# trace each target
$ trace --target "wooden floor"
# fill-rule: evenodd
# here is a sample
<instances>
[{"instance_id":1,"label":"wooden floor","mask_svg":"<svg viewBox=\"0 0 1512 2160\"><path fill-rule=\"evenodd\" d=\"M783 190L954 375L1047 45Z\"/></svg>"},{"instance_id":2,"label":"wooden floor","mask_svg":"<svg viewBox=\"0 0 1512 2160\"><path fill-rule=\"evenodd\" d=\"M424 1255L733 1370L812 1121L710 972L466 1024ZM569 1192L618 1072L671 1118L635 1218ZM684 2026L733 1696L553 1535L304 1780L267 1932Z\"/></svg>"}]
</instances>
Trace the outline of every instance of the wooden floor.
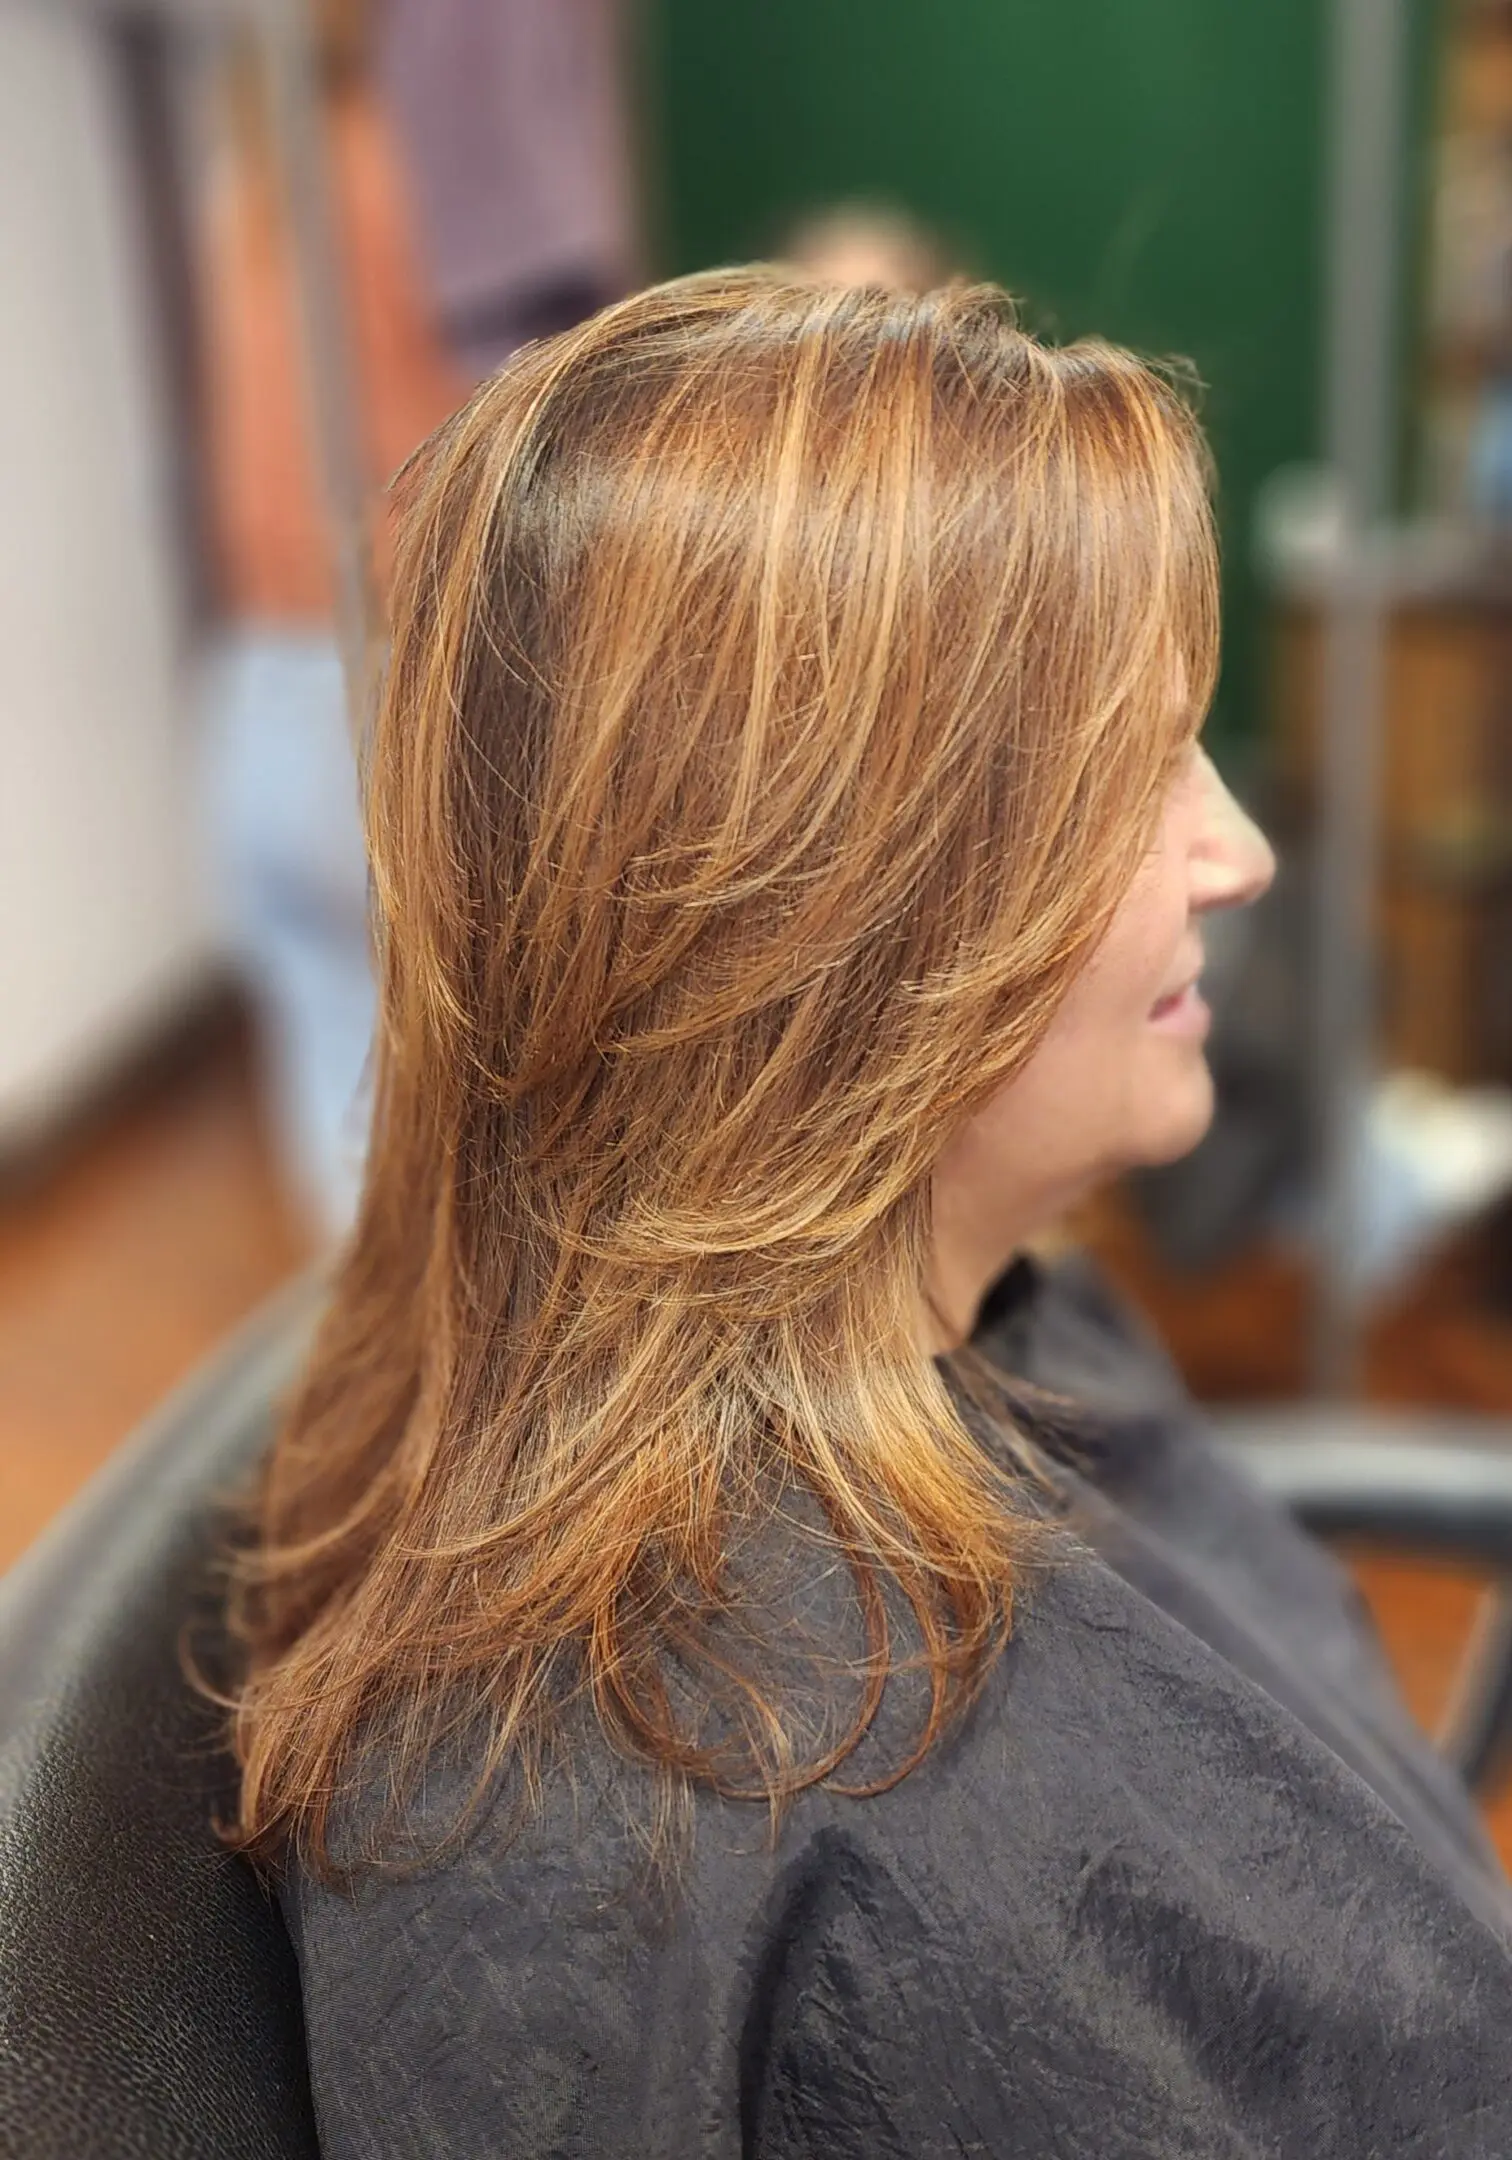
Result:
<instances>
[{"instance_id":1,"label":"wooden floor","mask_svg":"<svg viewBox=\"0 0 1512 2160\"><path fill-rule=\"evenodd\" d=\"M198 1031L42 1173L0 1187L0 1568L19 1553L127 1433L224 1334L308 1258L309 1242L279 1177L259 1105L253 1051L245 1024L231 1014ZM1285 1253L1253 1255L1198 1282L1160 1267L1131 1213L1113 1204L1099 1211L1089 1230L1106 1263L1153 1316L1198 1392L1212 1399L1294 1394L1305 1381L1307 1282ZM1455 1246L1375 1325L1367 1352L1367 1392L1377 1399L1512 1412L1512 1301L1504 1275L1512 1240L1500 1223ZM1473 1578L1373 1557L1359 1561L1360 1575L1413 1708L1430 1726L1440 1711L1483 1586ZM1512 1791L1492 1816L1502 1854L1512 1863Z\"/></svg>"},{"instance_id":2,"label":"wooden floor","mask_svg":"<svg viewBox=\"0 0 1512 2160\"><path fill-rule=\"evenodd\" d=\"M113 1448L188 1370L305 1259L307 1239L280 1184L261 1117L246 1027L229 1015L196 1032L166 1065L136 1081L127 1099L99 1118L50 1167L0 1192L0 1569L16 1556Z\"/></svg>"}]
</instances>

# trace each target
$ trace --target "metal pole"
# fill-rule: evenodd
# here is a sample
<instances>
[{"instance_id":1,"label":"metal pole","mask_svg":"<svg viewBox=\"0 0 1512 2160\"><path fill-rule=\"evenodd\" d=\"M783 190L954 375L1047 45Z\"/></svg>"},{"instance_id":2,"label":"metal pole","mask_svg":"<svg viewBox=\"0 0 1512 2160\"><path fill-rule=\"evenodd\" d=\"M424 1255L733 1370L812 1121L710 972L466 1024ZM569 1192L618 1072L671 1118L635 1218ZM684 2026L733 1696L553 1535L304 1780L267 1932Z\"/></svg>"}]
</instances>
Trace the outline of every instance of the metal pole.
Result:
<instances>
[{"instance_id":1,"label":"metal pole","mask_svg":"<svg viewBox=\"0 0 1512 2160\"><path fill-rule=\"evenodd\" d=\"M350 725L360 764L381 633L380 615L369 542L368 501L345 307L345 294L320 96L317 56L306 0L264 0L257 29L268 92L270 118L289 231L311 430L332 537L337 585L337 630L344 663Z\"/></svg>"},{"instance_id":2,"label":"metal pole","mask_svg":"<svg viewBox=\"0 0 1512 2160\"><path fill-rule=\"evenodd\" d=\"M1373 555L1392 498L1405 41L1404 0L1334 0L1331 159L1328 191L1324 405L1326 450L1339 492L1342 526L1338 571L1324 617L1315 887L1315 1043L1323 1216L1319 1243L1315 1349L1316 1382L1324 1395L1347 1395L1357 1382L1360 1314L1359 1274L1367 1199L1364 1127L1373 1073L1376 873L1385 695L1385 599Z\"/></svg>"}]
</instances>

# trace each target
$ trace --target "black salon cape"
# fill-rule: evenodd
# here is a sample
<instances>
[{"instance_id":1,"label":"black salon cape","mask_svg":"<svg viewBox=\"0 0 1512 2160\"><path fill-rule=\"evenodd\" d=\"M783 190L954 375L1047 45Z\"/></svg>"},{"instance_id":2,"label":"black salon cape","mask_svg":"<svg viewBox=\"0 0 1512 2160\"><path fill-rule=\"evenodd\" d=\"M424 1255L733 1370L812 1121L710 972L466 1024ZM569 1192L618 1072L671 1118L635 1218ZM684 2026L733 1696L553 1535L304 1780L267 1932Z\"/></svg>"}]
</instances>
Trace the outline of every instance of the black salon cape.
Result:
<instances>
[{"instance_id":1,"label":"black salon cape","mask_svg":"<svg viewBox=\"0 0 1512 2160\"><path fill-rule=\"evenodd\" d=\"M773 1851L760 1810L701 1797L692 1854L670 1907L632 1889L620 1814L595 1807L592 1775L514 1842L479 1840L439 1871L337 1894L292 1873L282 1892L300 1956L322 2150L335 2160L545 2160L546 2155L705 2160L893 2160L942 2154L1021 2160L1387 2160L1512 2160L1512 1956L1507 1895L1469 1806L1411 1729L1340 1573L1213 1454L1169 1370L1078 1265L1044 1277L1020 1264L990 1300L980 1337L991 1356L1048 1386L1074 1389L1104 1435L1078 1477L1081 1534L1094 1546L1049 1568L984 1694L957 1729L896 1789L864 1801L818 1791L796 1804Z\"/></svg>"}]
</instances>

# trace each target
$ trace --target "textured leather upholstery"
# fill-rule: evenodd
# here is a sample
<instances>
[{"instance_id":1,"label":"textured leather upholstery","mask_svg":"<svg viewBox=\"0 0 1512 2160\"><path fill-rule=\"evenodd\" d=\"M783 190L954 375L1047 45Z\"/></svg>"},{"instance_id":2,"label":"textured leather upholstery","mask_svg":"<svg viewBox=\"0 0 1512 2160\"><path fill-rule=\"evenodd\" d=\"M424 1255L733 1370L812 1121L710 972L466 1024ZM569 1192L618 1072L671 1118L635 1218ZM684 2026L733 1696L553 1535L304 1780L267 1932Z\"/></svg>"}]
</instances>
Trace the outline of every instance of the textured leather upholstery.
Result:
<instances>
[{"instance_id":1,"label":"textured leather upholstery","mask_svg":"<svg viewBox=\"0 0 1512 2160\"><path fill-rule=\"evenodd\" d=\"M276 1907L250 1868L217 1843L211 1819L231 1788L212 1713L184 1679L180 1647L190 1617L215 1613L209 1563L218 1544L217 1502L266 1443L272 1407L299 1358L319 1297L313 1282L284 1296L104 1471L0 1586L0 2155L21 2160L302 2160L318 2152L308 2087L295 1959Z\"/></svg>"}]
</instances>

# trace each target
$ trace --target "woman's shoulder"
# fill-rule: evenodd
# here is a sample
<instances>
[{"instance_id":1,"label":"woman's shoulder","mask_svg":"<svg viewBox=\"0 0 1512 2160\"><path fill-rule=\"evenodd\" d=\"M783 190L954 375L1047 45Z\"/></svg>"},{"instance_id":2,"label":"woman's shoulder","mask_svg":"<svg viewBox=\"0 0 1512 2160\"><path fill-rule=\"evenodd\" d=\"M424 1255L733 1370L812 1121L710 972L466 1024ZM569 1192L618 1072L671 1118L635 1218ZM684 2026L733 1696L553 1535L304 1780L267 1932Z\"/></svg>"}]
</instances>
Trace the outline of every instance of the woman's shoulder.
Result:
<instances>
[{"instance_id":1,"label":"woman's shoulder","mask_svg":"<svg viewBox=\"0 0 1512 2160\"><path fill-rule=\"evenodd\" d=\"M965 1804L990 1788L1013 1818L1012 1837L1043 1851L1099 1834L1164 1847L1172 1840L1236 1868L1264 1854L1268 1874L1290 1864L1301 1879L1317 1858L1306 1828L1347 1828L1415 1854L1417 1844L1389 1807L1319 1734L1192 1622L1094 1552L1073 1546L1062 1558L1053 1553L1029 1587L1002 1671L937 1758L922 1765L916 1788L920 1809L936 1804L959 1782ZM1284 1821L1297 1831L1288 1855L1272 1855L1269 1844Z\"/></svg>"},{"instance_id":2,"label":"woman's shoulder","mask_svg":"<svg viewBox=\"0 0 1512 2160\"><path fill-rule=\"evenodd\" d=\"M672 1837L682 1901L722 1871L763 1886L807 1840L897 1855L905 1872L917 1853L925 1880L946 1891L956 1826L991 1855L986 1867L1012 1899L1051 1891L1058 1856L1080 1884L1085 1853L1100 1845L1213 1871L1263 1869L1270 1890L1307 1889L1332 1862L1326 1844L1341 1835L1372 1847L1379 1865L1431 1876L1417 1840L1367 1780L1273 1693L1102 1558L1069 1537L1050 1545L1021 1596L1015 1628L972 1702L906 1777L889 1776L915 1727L906 1701L885 1709L853 1759L790 1804L775 1831L767 1807L696 1789L685 1834ZM488 1900L509 1885L509 1910L522 1914L538 1896L557 1908L575 1881L602 1912L623 1889L628 1912L638 1903L631 1886L663 1880L659 1863L646 1864L658 1787L596 1737L591 1720L528 1810L503 1798L478 1810L471 1830L434 1864L374 1870L331 1902L358 1921L395 1903ZM428 1778L416 1844L425 1849L427 1825L450 1826L475 1779L474 1766L458 1760ZM380 1761L345 1816L353 1822L372 1814L387 1771ZM325 1894L295 1865L285 1894L303 1909L315 1909Z\"/></svg>"},{"instance_id":3,"label":"woman's shoulder","mask_svg":"<svg viewBox=\"0 0 1512 2160\"><path fill-rule=\"evenodd\" d=\"M1077 1554L1047 1569L999 1666L961 1724L900 1784L866 1799L820 1789L796 1803L775 1840L763 1812L704 1795L674 1885L651 1887L610 1778L588 1771L513 1840L478 1839L438 1871L336 1897L296 1878L287 1887L301 1952L316 2078L353 2128L337 2153L428 2148L375 2145L376 2125L425 2110L425 2132L464 2152L468 2119L504 2124L509 2151L559 2150L533 2133L530 2095L552 2090L620 2150L739 2151L696 2134L697 2106L807 2126L808 2145L758 2140L745 2149L795 2152L852 2131L864 2141L823 2150L934 2151L940 2128L1001 2140L1011 2115L1075 2086L1069 2153L1224 2152L1219 2119L1256 2110L1284 2149L1326 2153L1397 2149L1378 2093L1376 2147L1304 2129L1337 2118L1339 2080L1368 2061L1379 2083L1394 2049L1440 2048L1441 2108L1495 2091L1499 2125L1512 2126L1512 2089L1466 2024L1472 2002L1512 2020L1512 1979L1494 1908L1474 1915L1386 1806L1309 1731L1092 1556ZM1434 2150L1487 2154L1502 2147L1448 2141Z\"/></svg>"}]
</instances>

